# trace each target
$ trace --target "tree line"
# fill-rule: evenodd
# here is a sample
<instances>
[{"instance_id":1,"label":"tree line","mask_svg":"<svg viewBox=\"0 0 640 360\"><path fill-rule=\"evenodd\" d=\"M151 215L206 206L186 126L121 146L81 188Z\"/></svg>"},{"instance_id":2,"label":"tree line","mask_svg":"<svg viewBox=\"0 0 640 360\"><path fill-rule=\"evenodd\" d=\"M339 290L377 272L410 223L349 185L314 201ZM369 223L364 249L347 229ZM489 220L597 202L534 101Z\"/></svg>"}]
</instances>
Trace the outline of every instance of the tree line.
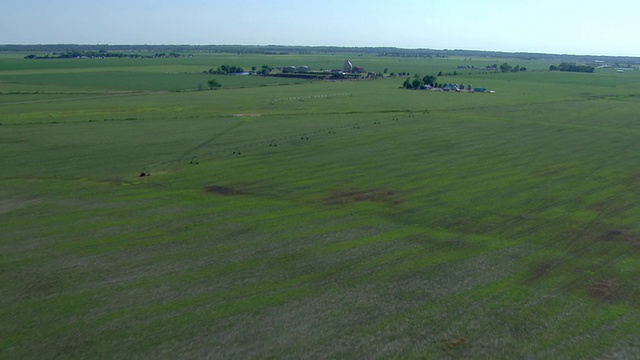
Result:
<instances>
[{"instance_id":1,"label":"tree line","mask_svg":"<svg viewBox=\"0 0 640 360\"><path fill-rule=\"evenodd\" d=\"M413 90L422 88L423 86L427 86L438 87L439 84L436 81L437 77L433 75L428 75L421 77L417 74L412 78L414 79L408 78L403 83L402 87L406 89L413 89Z\"/></svg>"},{"instance_id":2,"label":"tree line","mask_svg":"<svg viewBox=\"0 0 640 360\"><path fill-rule=\"evenodd\" d=\"M24 45L0 45L0 51L21 52L48 52L87 51L141 52L203 52L249 54L263 54L267 55L274 54L284 55L289 54L302 54L323 53L327 54L352 53L397 57L420 57L424 58L458 56L476 58L503 58L533 60L549 60L574 62L592 62L597 60L611 62L636 64L640 63L640 57L618 56L564 55L555 54L533 53L466 50L409 49L389 47L348 47L326 46L297 46L275 45L143 45L139 44L121 45L96 44L92 45L64 44L26 44Z\"/></svg>"},{"instance_id":3,"label":"tree line","mask_svg":"<svg viewBox=\"0 0 640 360\"><path fill-rule=\"evenodd\" d=\"M179 53L172 52L168 54L164 53L156 53L152 55L145 55L133 53L120 53L108 52L103 50L97 51L68 51L57 53L49 53L40 56L33 54L28 55L23 58L28 59L61 59L84 58L150 58L183 57Z\"/></svg>"},{"instance_id":4,"label":"tree line","mask_svg":"<svg viewBox=\"0 0 640 360\"><path fill-rule=\"evenodd\" d=\"M218 66L216 70L212 68L208 71L210 74L223 75L234 74L243 73L246 71L241 67L237 66L221 65L223 66Z\"/></svg>"},{"instance_id":5,"label":"tree line","mask_svg":"<svg viewBox=\"0 0 640 360\"><path fill-rule=\"evenodd\" d=\"M552 65L549 68L550 71L554 71L577 72L581 72L592 73L596 70L593 66L585 65L578 65L574 63L568 63L564 62L559 65L560 66Z\"/></svg>"},{"instance_id":6,"label":"tree line","mask_svg":"<svg viewBox=\"0 0 640 360\"><path fill-rule=\"evenodd\" d=\"M214 69L212 68L207 71L209 74L220 75L240 74L246 72L245 69L239 66L231 65L233 66L226 65L222 65ZM256 66L251 67L251 73L259 75L269 75L273 69L267 65L262 65L259 70Z\"/></svg>"}]
</instances>

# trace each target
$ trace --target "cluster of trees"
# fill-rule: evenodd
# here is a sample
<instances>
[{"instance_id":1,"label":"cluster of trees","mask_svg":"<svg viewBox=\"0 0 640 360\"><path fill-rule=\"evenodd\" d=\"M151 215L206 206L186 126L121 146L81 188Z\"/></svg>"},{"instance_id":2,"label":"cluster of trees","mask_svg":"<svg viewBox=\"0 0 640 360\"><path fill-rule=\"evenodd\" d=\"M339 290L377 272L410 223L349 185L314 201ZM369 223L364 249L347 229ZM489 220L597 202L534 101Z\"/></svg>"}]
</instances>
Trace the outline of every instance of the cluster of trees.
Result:
<instances>
[{"instance_id":1,"label":"cluster of trees","mask_svg":"<svg viewBox=\"0 0 640 360\"><path fill-rule=\"evenodd\" d=\"M483 70L493 71L506 72L523 72L527 70L527 68L525 67L520 67L519 65L513 66L512 66L505 62L504 64L498 65L497 63L492 65L481 68L470 67L472 68L470 69ZM454 70L453 75L457 75L459 74L455 71ZM446 75L450 75L452 74L448 74Z\"/></svg>"},{"instance_id":2,"label":"cluster of trees","mask_svg":"<svg viewBox=\"0 0 640 360\"><path fill-rule=\"evenodd\" d=\"M560 71L577 72L581 72L592 73L596 70L593 66L585 65L577 65L574 63L562 63L558 66L552 65L549 68L550 71Z\"/></svg>"},{"instance_id":3,"label":"cluster of trees","mask_svg":"<svg viewBox=\"0 0 640 360\"><path fill-rule=\"evenodd\" d=\"M522 72L527 71L527 67L522 67L518 65L512 66L507 63L503 63L502 65L495 64L481 68L472 67L468 69L490 71L497 72ZM436 75L440 77L445 76L452 76L463 75L463 72L454 71L452 72L444 73L441 71ZM462 69L467 69L466 67L458 67Z\"/></svg>"},{"instance_id":4,"label":"cluster of trees","mask_svg":"<svg viewBox=\"0 0 640 360\"><path fill-rule=\"evenodd\" d=\"M257 74L262 75L267 75L271 73L272 69L272 68L267 65L262 65L260 70L257 71ZM256 72L257 69L254 67L252 67L252 71Z\"/></svg>"},{"instance_id":5,"label":"cluster of trees","mask_svg":"<svg viewBox=\"0 0 640 360\"><path fill-rule=\"evenodd\" d=\"M159 58L163 58L170 57L177 58L182 57L182 55L178 53L174 52L170 52L168 55L165 53L157 53L152 57Z\"/></svg>"},{"instance_id":6,"label":"cluster of trees","mask_svg":"<svg viewBox=\"0 0 640 360\"><path fill-rule=\"evenodd\" d=\"M246 71L243 68L238 66L233 66L224 65L217 67L217 69L212 68L208 71L210 74L223 75L242 73Z\"/></svg>"},{"instance_id":7,"label":"cluster of trees","mask_svg":"<svg viewBox=\"0 0 640 360\"><path fill-rule=\"evenodd\" d=\"M413 78L414 79L408 78L403 83L402 87L406 89L419 89L424 86L428 85L433 87L437 87L439 85L436 83L437 77L433 75L428 75L421 78L417 73Z\"/></svg>"},{"instance_id":8,"label":"cluster of trees","mask_svg":"<svg viewBox=\"0 0 640 360\"><path fill-rule=\"evenodd\" d=\"M499 69L500 72L523 72L527 70L526 67L520 67L518 64L514 67L505 62L498 67L497 64L491 66L495 69Z\"/></svg>"},{"instance_id":9,"label":"cluster of trees","mask_svg":"<svg viewBox=\"0 0 640 360\"><path fill-rule=\"evenodd\" d=\"M222 75L244 73L245 71L242 67L234 66L223 65L215 69L211 68L208 72L209 74ZM251 72L254 74L265 75L269 75L273 69L267 65L262 65L260 69L256 67L251 67ZM212 90L218 89L223 86L217 79L211 79L207 81L208 87ZM202 84L199 87L200 91L202 88Z\"/></svg>"},{"instance_id":10,"label":"cluster of trees","mask_svg":"<svg viewBox=\"0 0 640 360\"><path fill-rule=\"evenodd\" d=\"M236 66L223 65L214 69L212 68L208 70L208 74L223 75L243 73L246 71L242 67ZM262 65L259 70L256 66L251 67L251 73L259 75L269 75L273 69L267 65Z\"/></svg>"}]
</instances>

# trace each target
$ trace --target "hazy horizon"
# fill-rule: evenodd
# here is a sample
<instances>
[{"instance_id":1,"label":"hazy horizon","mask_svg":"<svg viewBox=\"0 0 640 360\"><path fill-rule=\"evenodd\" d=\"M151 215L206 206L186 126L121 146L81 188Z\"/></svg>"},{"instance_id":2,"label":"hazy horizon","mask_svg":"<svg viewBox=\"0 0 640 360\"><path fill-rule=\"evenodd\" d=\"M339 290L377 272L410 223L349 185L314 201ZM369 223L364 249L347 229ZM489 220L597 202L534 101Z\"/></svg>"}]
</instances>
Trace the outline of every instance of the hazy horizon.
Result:
<instances>
[{"instance_id":1,"label":"hazy horizon","mask_svg":"<svg viewBox=\"0 0 640 360\"><path fill-rule=\"evenodd\" d=\"M133 2L121 0L97 4L71 0L46 1L40 0L25 0L6 4L0 16L0 44L11 45L57 44L162 45L254 45L368 47L393 47L409 49L450 49L579 55L640 56L640 44L636 40L635 15L640 9L640 3L625 1L609 6L590 0L578 4L541 0L534 3L521 4L490 0L480 3L466 0L454 2L438 0L428 3L412 0L400 0L394 3L357 0L346 2L331 0L316 4L273 2L265 4L256 0L249 0L233 3L213 4L204 0L186 0L181 3L144 0Z\"/></svg>"}]
</instances>

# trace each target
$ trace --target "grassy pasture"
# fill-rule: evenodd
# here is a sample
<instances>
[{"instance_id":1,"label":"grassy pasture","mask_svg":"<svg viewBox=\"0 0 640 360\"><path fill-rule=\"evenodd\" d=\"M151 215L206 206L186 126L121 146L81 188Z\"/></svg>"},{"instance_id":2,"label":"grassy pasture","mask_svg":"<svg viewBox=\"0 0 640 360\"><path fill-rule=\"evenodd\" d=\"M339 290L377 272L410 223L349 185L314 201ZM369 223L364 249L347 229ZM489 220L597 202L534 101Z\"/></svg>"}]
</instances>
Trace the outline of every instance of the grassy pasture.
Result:
<instances>
[{"instance_id":1,"label":"grassy pasture","mask_svg":"<svg viewBox=\"0 0 640 360\"><path fill-rule=\"evenodd\" d=\"M352 82L261 83L257 77L241 77L247 84L210 91L108 94L121 91L158 90L169 81L150 59L122 61L122 68L98 69L76 60L53 62L54 68L34 68L31 61L0 58L11 65L1 66L0 81L8 78L25 93L0 95L0 309L0 358L304 358L637 358L640 354L640 224L639 75L601 70L592 75L542 72L547 64L519 64L538 71L514 74L465 74L438 79L496 89L496 94L443 93L400 90L401 78ZM274 57L218 54L187 59L160 59L163 73L195 65L250 64L341 64L342 57L299 55ZM367 67L421 73L456 68L465 59L401 59L355 56ZM105 75L135 73L141 80L130 82L125 77ZM41 85L51 90L49 94L28 93ZM150 171L151 177L138 178L140 171Z\"/></svg>"},{"instance_id":2,"label":"grassy pasture","mask_svg":"<svg viewBox=\"0 0 640 360\"><path fill-rule=\"evenodd\" d=\"M137 71L106 71L70 73L66 72L51 74L14 75L5 77L6 81L10 83L19 80L21 84L28 84L37 90L40 86L45 86L43 91L47 91L47 84L59 84L57 90L61 92L114 91L171 91L207 89L207 81L213 78L217 79L227 87L255 86L281 84L299 83L305 81L301 79L291 79L267 77L231 76L215 76L199 73L142 72ZM9 85L7 92L13 90Z\"/></svg>"}]
</instances>

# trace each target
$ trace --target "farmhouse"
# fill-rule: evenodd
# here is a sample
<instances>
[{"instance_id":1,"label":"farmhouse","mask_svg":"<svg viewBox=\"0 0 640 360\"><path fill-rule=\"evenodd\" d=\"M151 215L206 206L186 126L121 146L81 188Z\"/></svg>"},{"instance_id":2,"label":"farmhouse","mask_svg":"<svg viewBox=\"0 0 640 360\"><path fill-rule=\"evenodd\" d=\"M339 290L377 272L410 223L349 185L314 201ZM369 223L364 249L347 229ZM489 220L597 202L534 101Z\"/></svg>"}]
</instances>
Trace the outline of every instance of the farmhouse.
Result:
<instances>
[{"instance_id":1,"label":"farmhouse","mask_svg":"<svg viewBox=\"0 0 640 360\"><path fill-rule=\"evenodd\" d=\"M446 91L451 91L458 92L460 91L460 87L458 84L454 84L448 83L444 85L443 90Z\"/></svg>"},{"instance_id":2,"label":"farmhouse","mask_svg":"<svg viewBox=\"0 0 640 360\"><path fill-rule=\"evenodd\" d=\"M349 60L345 60L344 67L343 69L339 69L327 70L323 69L319 70L313 70L307 65L296 66L292 65L288 66L281 66L275 68L280 71L269 75L280 77L289 77L311 79L355 79L367 77L367 71L362 67L354 67ZM370 73L369 77L375 78L375 73Z\"/></svg>"}]
</instances>

